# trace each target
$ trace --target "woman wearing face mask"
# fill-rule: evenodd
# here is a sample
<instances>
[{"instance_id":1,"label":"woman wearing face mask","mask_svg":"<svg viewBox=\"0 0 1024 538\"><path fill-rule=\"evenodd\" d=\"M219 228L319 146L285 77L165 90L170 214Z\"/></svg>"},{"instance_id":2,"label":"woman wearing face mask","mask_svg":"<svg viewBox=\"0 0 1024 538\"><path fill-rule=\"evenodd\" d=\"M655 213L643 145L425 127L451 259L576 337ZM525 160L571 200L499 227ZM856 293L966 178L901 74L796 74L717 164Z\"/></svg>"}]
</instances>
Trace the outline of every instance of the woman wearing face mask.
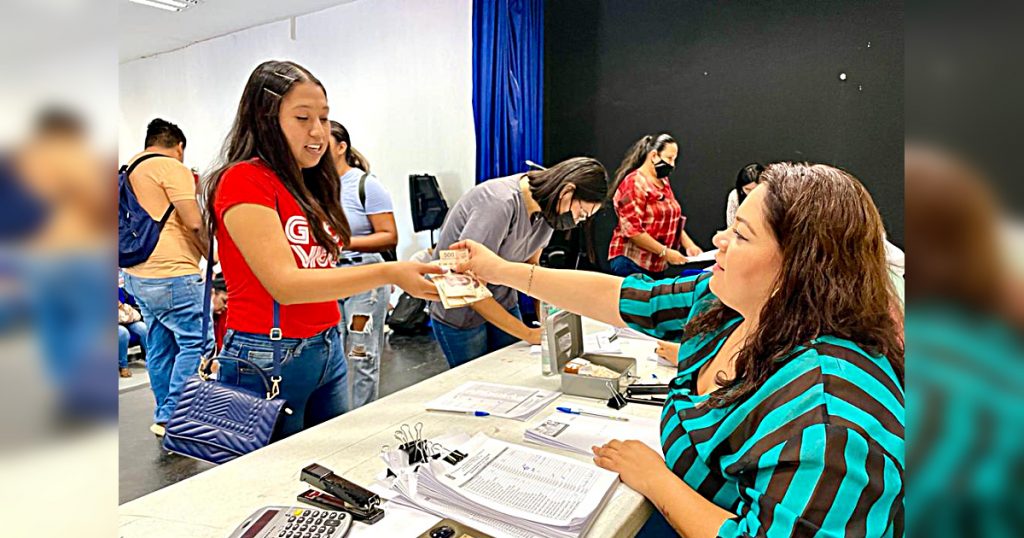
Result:
<instances>
[{"instance_id":1,"label":"woman wearing face mask","mask_svg":"<svg viewBox=\"0 0 1024 538\"><path fill-rule=\"evenodd\" d=\"M434 254L434 259L438 259L440 251L459 241L469 239L477 241L507 260L536 265L553 232L571 229L595 213L607 195L608 179L604 167L594 158L576 157L557 164L547 169L493 179L477 185L460 198L445 219ZM448 310L439 302L432 303L430 311L434 333L450 366L455 367L520 340L540 344L540 329L527 327L522 321L518 306L518 296L515 290L501 286L491 286L492 297L466 307Z\"/></svg>"},{"instance_id":2,"label":"woman wearing face mask","mask_svg":"<svg viewBox=\"0 0 1024 538\"><path fill-rule=\"evenodd\" d=\"M687 263L686 256L694 256L703 252L683 230L685 219L669 183L669 178L678 154L678 146L674 138L667 134L644 136L631 147L616 173L613 201L618 220L609 248L608 256L613 274L621 276L642 273L656 277L661 275L669 264L676 265ZM676 249L681 246L685 254Z\"/></svg>"},{"instance_id":3,"label":"woman wearing face mask","mask_svg":"<svg viewBox=\"0 0 1024 538\"><path fill-rule=\"evenodd\" d=\"M350 230L342 209L339 177L329 147L328 105L324 86L308 70L292 62L268 61L258 66L247 80L232 129L225 144L224 163L210 178L206 192L208 224L215 233L230 305L221 356L246 358L269 374L272 366L272 335L279 337L283 368L278 390L293 413L282 415L274 438L288 435L346 412L348 405L347 368L339 332L338 300L392 283L412 294L425 299L438 299L436 288L422 275L441 272L438 267L408 262L334 268L338 255L350 241ZM264 393L261 376L237 361L220 361L219 380Z\"/></svg>"},{"instance_id":4,"label":"woman wearing face mask","mask_svg":"<svg viewBox=\"0 0 1024 538\"><path fill-rule=\"evenodd\" d=\"M488 282L514 287L557 306L620 327L628 326L652 336L681 343L677 376L671 381L661 420L662 451L658 453L637 440L614 440L593 450L596 465L617 472L623 482L648 498L665 518L653 518L640 534L658 536L674 533L691 538L756 536L903 536L904 406L903 348L900 321L892 315L897 299L887 273L882 220L866 189L852 175L827 165L782 163L768 165L759 184L738 208L735 226L716 235L717 259L712 273L655 281L639 274L624 279L603 274L539 268L506 262L474 242L455 245L470 250L470 260L464 267Z\"/></svg>"},{"instance_id":5,"label":"woman wearing face mask","mask_svg":"<svg viewBox=\"0 0 1024 538\"><path fill-rule=\"evenodd\" d=\"M738 173L735 184L735 189L730 192L727 200L726 219L726 226L730 228L734 224L737 208L757 185L760 175L764 170L763 166L757 163L752 163L743 167Z\"/></svg>"}]
</instances>

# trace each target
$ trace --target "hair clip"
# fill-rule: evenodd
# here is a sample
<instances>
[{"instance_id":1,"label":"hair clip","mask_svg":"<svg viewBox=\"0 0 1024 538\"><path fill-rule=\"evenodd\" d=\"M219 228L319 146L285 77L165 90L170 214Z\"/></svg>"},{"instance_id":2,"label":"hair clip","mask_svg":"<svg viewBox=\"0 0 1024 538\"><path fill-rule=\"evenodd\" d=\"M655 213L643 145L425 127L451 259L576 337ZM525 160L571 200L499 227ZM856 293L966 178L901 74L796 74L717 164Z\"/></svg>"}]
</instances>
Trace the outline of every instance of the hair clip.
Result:
<instances>
[{"instance_id":1,"label":"hair clip","mask_svg":"<svg viewBox=\"0 0 1024 538\"><path fill-rule=\"evenodd\" d=\"M280 99L283 96L276 92L264 86L262 89L267 92Z\"/></svg>"}]
</instances>

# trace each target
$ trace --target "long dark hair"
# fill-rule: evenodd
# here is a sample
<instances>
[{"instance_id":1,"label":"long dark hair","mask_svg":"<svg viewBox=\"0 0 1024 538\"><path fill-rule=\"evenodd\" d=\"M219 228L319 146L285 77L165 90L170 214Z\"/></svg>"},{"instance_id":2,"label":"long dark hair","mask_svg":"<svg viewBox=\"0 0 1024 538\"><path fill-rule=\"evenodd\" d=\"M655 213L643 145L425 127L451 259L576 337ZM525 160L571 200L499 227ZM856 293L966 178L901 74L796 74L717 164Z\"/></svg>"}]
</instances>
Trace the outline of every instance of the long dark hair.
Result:
<instances>
[{"instance_id":1,"label":"long dark hair","mask_svg":"<svg viewBox=\"0 0 1024 538\"><path fill-rule=\"evenodd\" d=\"M345 159L347 164L351 167L360 169L364 172L370 172L370 164L364 155L355 149L352 145L349 131L341 124L338 121L330 120L330 132L336 143L344 142L346 145Z\"/></svg>"},{"instance_id":2,"label":"long dark hair","mask_svg":"<svg viewBox=\"0 0 1024 538\"><path fill-rule=\"evenodd\" d=\"M827 165L788 162L769 165L761 176L761 185L766 185L765 219L781 250L782 266L773 292L761 309L758 328L747 337L735 361L735 378L716 378L720 388L711 395L709 406L722 407L740 400L756 391L781 367L794 349L818 337L829 335L850 340L869 353L886 357L903 385L904 348L900 334L901 323L896 318L898 300L888 274L884 243L884 227L876 207L864 186L849 173ZM717 300L686 326L687 336L693 336L718 330L737 313Z\"/></svg>"},{"instance_id":3,"label":"long dark hair","mask_svg":"<svg viewBox=\"0 0 1024 538\"><path fill-rule=\"evenodd\" d=\"M648 153L652 151L662 152L669 144L674 144L678 145L675 139L670 135L666 133L655 135L646 135L635 142L627 151L620 165L616 171L610 192L614 194L622 180L630 173L639 168L644 162Z\"/></svg>"},{"instance_id":4,"label":"long dark hair","mask_svg":"<svg viewBox=\"0 0 1024 538\"><path fill-rule=\"evenodd\" d=\"M559 199L566 185L573 185L575 189L572 199L588 202L604 202L608 195L608 175L603 165L592 157L574 157L561 162L544 170L532 170L527 173L531 194L540 206L544 215L553 218L557 216Z\"/></svg>"},{"instance_id":5,"label":"long dark hair","mask_svg":"<svg viewBox=\"0 0 1024 538\"><path fill-rule=\"evenodd\" d=\"M737 199L739 205L746 199L747 195L743 187L751 183L757 183L761 174L765 169L760 163L752 163L743 167L739 172L737 176L735 186L738 198Z\"/></svg>"},{"instance_id":6,"label":"long dark hair","mask_svg":"<svg viewBox=\"0 0 1024 538\"><path fill-rule=\"evenodd\" d=\"M289 61L267 61L256 67L245 85L232 128L224 144L220 165L211 175L205 191L208 224L212 234L217 229L214 208L216 192L224 172L236 164L258 157L271 169L296 200L308 222L309 228L317 242L336 258L340 251L338 243L325 229L325 224L346 243L350 240L350 229L340 203L340 181L330 151L326 151L316 167L301 169L292 154L280 125L279 110L281 102L293 85L299 82L312 82L325 91L323 84L304 67Z\"/></svg>"}]
</instances>

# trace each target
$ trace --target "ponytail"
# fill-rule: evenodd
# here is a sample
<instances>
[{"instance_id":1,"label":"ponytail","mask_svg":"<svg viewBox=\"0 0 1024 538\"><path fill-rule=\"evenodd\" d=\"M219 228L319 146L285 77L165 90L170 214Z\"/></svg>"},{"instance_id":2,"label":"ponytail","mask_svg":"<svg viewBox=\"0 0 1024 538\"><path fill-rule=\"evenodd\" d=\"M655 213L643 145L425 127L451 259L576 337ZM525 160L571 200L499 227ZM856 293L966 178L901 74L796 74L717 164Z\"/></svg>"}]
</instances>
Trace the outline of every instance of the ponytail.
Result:
<instances>
[{"instance_id":1,"label":"ponytail","mask_svg":"<svg viewBox=\"0 0 1024 538\"><path fill-rule=\"evenodd\" d=\"M666 133L655 135L645 135L634 143L627 151L624 158L616 171L612 185L609 191L609 196L614 196L622 180L628 175L643 165L647 155L650 151L662 151L668 144L677 144L676 140L670 135Z\"/></svg>"},{"instance_id":2,"label":"ponytail","mask_svg":"<svg viewBox=\"0 0 1024 538\"><path fill-rule=\"evenodd\" d=\"M336 143L345 143L347 147L345 154L345 161L350 167L362 169L365 172L370 172L370 165L366 157L359 152L352 146L351 139L349 132L343 125L336 121L330 120L330 132Z\"/></svg>"}]
</instances>

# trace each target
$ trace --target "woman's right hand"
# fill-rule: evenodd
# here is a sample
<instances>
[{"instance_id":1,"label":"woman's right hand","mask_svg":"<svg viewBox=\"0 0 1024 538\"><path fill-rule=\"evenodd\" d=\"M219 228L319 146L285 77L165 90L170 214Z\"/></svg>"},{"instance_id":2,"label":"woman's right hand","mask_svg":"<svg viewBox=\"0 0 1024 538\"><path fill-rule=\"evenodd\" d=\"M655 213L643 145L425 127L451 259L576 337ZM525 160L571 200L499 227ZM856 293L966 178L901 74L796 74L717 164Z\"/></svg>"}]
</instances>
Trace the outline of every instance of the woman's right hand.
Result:
<instances>
[{"instance_id":1,"label":"woman's right hand","mask_svg":"<svg viewBox=\"0 0 1024 538\"><path fill-rule=\"evenodd\" d=\"M655 352L661 358L670 363L675 364L678 362L678 355L680 347L681 347L679 343L675 343L659 340Z\"/></svg>"},{"instance_id":2,"label":"woman's right hand","mask_svg":"<svg viewBox=\"0 0 1024 538\"><path fill-rule=\"evenodd\" d=\"M510 264L482 244L472 240L465 240L452 244L449 248L453 250L469 250L469 261L456 268L459 273L470 271L478 278L489 284L500 283L500 276L502 269Z\"/></svg>"},{"instance_id":3,"label":"woman's right hand","mask_svg":"<svg viewBox=\"0 0 1024 538\"><path fill-rule=\"evenodd\" d=\"M442 274L443 270L439 265L405 261L392 263L392 271L391 282L414 297L430 301L439 301L440 298L435 284L424 276L430 274Z\"/></svg>"},{"instance_id":4,"label":"woman's right hand","mask_svg":"<svg viewBox=\"0 0 1024 538\"><path fill-rule=\"evenodd\" d=\"M677 250L673 249L669 249L666 251L665 258L666 262L671 265L682 265L688 262L688 260L682 253Z\"/></svg>"}]
</instances>

